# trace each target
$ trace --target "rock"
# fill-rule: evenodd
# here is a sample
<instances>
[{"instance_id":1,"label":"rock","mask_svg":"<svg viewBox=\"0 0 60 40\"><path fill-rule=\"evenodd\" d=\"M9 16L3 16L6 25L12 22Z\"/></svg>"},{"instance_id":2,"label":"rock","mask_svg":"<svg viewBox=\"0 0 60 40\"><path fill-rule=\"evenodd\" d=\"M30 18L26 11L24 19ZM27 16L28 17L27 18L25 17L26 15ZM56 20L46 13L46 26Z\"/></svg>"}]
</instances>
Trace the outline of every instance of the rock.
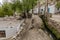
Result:
<instances>
[{"instance_id":1,"label":"rock","mask_svg":"<svg viewBox=\"0 0 60 40\"><path fill-rule=\"evenodd\" d=\"M42 19L37 15L33 15L32 19L33 21L33 26L37 28L43 28L44 25Z\"/></svg>"}]
</instances>

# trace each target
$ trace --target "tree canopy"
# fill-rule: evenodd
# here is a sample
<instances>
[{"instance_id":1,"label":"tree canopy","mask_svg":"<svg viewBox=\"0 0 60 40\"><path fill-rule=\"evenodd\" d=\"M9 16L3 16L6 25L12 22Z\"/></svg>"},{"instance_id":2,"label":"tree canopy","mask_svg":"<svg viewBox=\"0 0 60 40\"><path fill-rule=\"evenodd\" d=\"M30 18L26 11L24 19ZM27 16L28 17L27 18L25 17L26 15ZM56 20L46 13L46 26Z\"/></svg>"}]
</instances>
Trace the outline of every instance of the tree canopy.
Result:
<instances>
[{"instance_id":1,"label":"tree canopy","mask_svg":"<svg viewBox=\"0 0 60 40\"><path fill-rule=\"evenodd\" d=\"M60 8L60 1L58 1L56 5L57 8Z\"/></svg>"},{"instance_id":2,"label":"tree canopy","mask_svg":"<svg viewBox=\"0 0 60 40\"><path fill-rule=\"evenodd\" d=\"M38 0L11 0L11 2L7 1L5 1L2 5L2 7L0 7L2 13L5 15L10 15L14 13L15 12L21 12L26 11L24 12L29 12L30 10L31 9L36 5ZM2 11L3 11L4 12L2 12ZM0 12L0 14L1 14L1 13Z\"/></svg>"}]
</instances>

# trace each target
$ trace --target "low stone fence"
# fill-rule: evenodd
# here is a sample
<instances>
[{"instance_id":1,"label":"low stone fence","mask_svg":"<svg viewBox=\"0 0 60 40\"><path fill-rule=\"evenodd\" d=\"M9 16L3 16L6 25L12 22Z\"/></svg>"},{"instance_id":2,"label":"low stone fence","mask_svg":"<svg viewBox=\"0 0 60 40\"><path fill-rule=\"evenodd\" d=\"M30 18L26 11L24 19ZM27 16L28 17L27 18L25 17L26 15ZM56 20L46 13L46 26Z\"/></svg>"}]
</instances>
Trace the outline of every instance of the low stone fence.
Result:
<instances>
[{"instance_id":1,"label":"low stone fence","mask_svg":"<svg viewBox=\"0 0 60 40\"><path fill-rule=\"evenodd\" d=\"M51 30L52 33L56 36L57 40L60 40L60 23L59 23L55 21L50 19L47 23L46 21L46 24L49 30Z\"/></svg>"},{"instance_id":2,"label":"low stone fence","mask_svg":"<svg viewBox=\"0 0 60 40\"><path fill-rule=\"evenodd\" d=\"M46 26L46 28L50 30L50 32L56 37L53 39L57 40L60 40L60 23L57 22L53 20L49 19L49 21L46 20L44 16L41 17L43 21L45 26Z\"/></svg>"},{"instance_id":3,"label":"low stone fence","mask_svg":"<svg viewBox=\"0 0 60 40\"><path fill-rule=\"evenodd\" d=\"M50 19L50 21L49 21L59 33L60 31L60 23Z\"/></svg>"}]
</instances>

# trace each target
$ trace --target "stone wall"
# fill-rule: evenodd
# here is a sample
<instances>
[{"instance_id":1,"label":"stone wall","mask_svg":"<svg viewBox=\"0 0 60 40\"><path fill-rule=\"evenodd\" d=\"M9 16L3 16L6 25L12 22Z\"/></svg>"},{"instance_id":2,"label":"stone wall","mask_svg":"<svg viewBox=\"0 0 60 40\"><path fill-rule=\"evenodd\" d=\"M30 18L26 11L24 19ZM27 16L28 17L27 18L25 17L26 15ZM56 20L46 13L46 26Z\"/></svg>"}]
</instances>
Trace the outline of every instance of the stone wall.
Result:
<instances>
[{"instance_id":1,"label":"stone wall","mask_svg":"<svg viewBox=\"0 0 60 40\"><path fill-rule=\"evenodd\" d=\"M53 20L48 20L50 21L46 22L46 24L49 30L54 34L57 39L58 40L60 40L60 23L57 22Z\"/></svg>"},{"instance_id":2,"label":"stone wall","mask_svg":"<svg viewBox=\"0 0 60 40\"><path fill-rule=\"evenodd\" d=\"M60 23L50 19L49 23L52 25L53 25L53 26L60 34Z\"/></svg>"}]
</instances>

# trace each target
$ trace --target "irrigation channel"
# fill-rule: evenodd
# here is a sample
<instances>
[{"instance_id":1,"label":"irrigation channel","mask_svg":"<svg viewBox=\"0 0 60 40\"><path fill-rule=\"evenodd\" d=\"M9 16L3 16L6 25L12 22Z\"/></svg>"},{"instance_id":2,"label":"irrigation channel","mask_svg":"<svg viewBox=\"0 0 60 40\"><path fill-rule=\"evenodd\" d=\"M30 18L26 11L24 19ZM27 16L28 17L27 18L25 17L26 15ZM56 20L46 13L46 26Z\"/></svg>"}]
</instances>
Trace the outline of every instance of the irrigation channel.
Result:
<instances>
[{"instance_id":1,"label":"irrigation channel","mask_svg":"<svg viewBox=\"0 0 60 40\"><path fill-rule=\"evenodd\" d=\"M57 38L52 32L53 31L49 29L45 22L47 20L44 20L44 16L42 14L41 18L44 24L45 29L43 30L54 40L60 40L58 39Z\"/></svg>"}]
</instances>

